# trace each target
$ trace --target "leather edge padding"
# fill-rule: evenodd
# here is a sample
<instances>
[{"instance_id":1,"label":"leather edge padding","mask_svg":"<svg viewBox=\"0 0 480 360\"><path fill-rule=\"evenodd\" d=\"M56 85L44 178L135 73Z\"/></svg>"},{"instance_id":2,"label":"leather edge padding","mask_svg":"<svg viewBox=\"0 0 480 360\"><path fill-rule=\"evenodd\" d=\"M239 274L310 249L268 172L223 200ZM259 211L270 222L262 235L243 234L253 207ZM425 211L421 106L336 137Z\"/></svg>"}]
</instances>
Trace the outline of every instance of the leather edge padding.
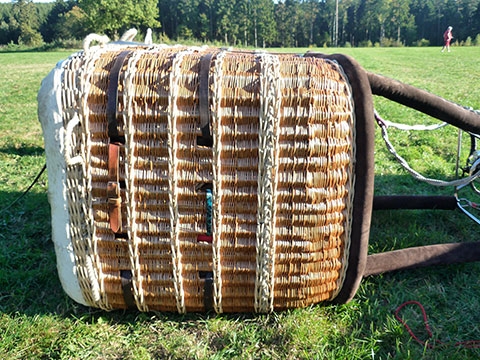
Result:
<instances>
[{"instance_id":1,"label":"leather edge padding","mask_svg":"<svg viewBox=\"0 0 480 360\"><path fill-rule=\"evenodd\" d=\"M367 259L373 200L374 182L374 122L373 99L368 77L366 71L351 57L340 54L329 55L313 53L308 53L304 56L324 58L335 61L342 67L349 81L354 101L355 123L356 137L355 178L353 205L351 239L350 252L348 258L348 265L344 282L339 293L331 302L337 304L349 302L355 295L363 277Z\"/></svg>"}]
</instances>

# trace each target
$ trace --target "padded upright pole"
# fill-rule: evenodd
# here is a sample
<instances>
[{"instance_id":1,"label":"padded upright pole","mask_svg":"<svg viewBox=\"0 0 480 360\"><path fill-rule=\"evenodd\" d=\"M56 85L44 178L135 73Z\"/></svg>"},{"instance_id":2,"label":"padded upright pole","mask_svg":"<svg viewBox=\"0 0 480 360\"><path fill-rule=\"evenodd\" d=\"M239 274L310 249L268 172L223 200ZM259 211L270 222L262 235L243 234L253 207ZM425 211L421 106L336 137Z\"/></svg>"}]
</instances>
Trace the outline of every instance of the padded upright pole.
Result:
<instances>
[{"instance_id":1,"label":"padded upright pole","mask_svg":"<svg viewBox=\"0 0 480 360\"><path fill-rule=\"evenodd\" d=\"M379 75L373 73L367 72L368 77L373 95L379 95L422 112L426 114L455 126L465 131L480 134L480 115L466 109L461 106L425 91L389 78Z\"/></svg>"},{"instance_id":2,"label":"padded upright pole","mask_svg":"<svg viewBox=\"0 0 480 360\"><path fill-rule=\"evenodd\" d=\"M408 269L438 265L445 265L458 263L480 261L480 242L470 242L466 243L455 243L441 244L409 248L370 255L367 258L367 263L364 276L375 275L391 271Z\"/></svg>"},{"instance_id":3,"label":"padded upright pole","mask_svg":"<svg viewBox=\"0 0 480 360\"><path fill-rule=\"evenodd\" d=\"M394 195L390 196L375 196L373 200L373 210L386 210L407 209L411 210L418 209L453 210L457 208L457 199L453 196L420 196L398 195Z\"/></svg>"}]
</instances>

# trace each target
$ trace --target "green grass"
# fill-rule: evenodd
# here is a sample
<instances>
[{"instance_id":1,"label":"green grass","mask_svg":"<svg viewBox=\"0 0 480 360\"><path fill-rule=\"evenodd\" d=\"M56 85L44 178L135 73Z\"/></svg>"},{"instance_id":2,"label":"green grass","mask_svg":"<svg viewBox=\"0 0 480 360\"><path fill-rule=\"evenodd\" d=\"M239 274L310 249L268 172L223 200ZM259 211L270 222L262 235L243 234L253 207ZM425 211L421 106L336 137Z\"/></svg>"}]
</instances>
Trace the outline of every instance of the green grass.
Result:
<instances>
[{"instance_id":1,"label":"green grass","mask_svg":"<svg viewBox=\"0 0 480 360\"><path fill-rule=\"evenodd\" d=\"M42 133L36 117L36 96L41 80L57 61L68 56L66 52L26 53L0 53L0 222L2 229L0 233L0 358L13 359L288 359L475 359L480 357L480 351L448 345L434 350L425 349L414 341L394 317L393 312L403 301L416 300L425 305L435 338L447 342L480 339L479 282L480 264L465 264L393 273L364 279L355 299L348 304L339 306L323 305L260 316L248 314L218 315L193 314L187 315L114 311L109 313L86 308L76 304L63 293L57 275L50 226L46 175L42 176L39 182L25 198L10 208L9 204L21 194L44 164ZM317 49L326 52L342 52L354 57L368 70L401 80L466 106L480 109L479 64L480 48L454 48L450 54L440 54L440 48ZM373 213L370 241L370 252L434 243L477 240L478 227L458 211L386 211ZM448 127L433 133L402 132L391 129L390 137L400 153L420 172L436 178L448 179L454 176L457 129ZM376 129L376 194L452 194L452 189L439 189L417 182L408 175L387 152ZM374 106L388 120L408 123L435 123L434 119L376 97ZM408 307L402 314L419 336L426 339L419 312ZM305 52L300 49L282 51Z\"/></svg>"}]
</instances>

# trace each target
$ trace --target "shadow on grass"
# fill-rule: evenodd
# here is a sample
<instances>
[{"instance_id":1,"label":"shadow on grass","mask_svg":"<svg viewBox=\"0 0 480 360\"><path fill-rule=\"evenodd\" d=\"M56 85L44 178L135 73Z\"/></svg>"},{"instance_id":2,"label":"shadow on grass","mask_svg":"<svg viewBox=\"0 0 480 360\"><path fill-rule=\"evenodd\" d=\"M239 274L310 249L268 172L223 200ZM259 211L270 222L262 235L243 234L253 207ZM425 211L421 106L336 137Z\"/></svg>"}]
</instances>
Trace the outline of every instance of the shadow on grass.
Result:
<instances>
[{"instance_id":1,"label":"shadow on grass","mask_svg":"<svg viewBox=\"0 0 480 360\"><path fill-rule=\"evenodd\" d=\"M53 246L51 239L50 218L50 209L47 199L47 194L32 191L17 203L10 207L8 206L23 194L19 192L0 192L0 221L2 228L0 236L0 310L4 313L18 313L30 315L63 312L58 307L63 297L60 284L57 276Z\"/></svg>"},{"instance_id":2,"label":"shadow on grass","mask_svg":"<svg viewBox=\"0 0 480 360\"><path fill-rule=\"evenodd\" d=\"M45 152L44 148L39 146L34 146L22 144L21 146L11 144L3 147L0 147L0 153L7 154L5 155L27 156L40 156L44 154Z\"/></svg>"},{"instance_id":3,"label":"shadow on grass","mask_svg":"<svg viewBox=\"0 0 480 360\"><path fill-rule=\"evenodd\" d=\"M20 196L22 192L0 192L0 202L5 205L0 207L0 224L2 228L0 235L0 313L12 315L20 314L32 317L38 315L55 315L60 317L81 319L85 323L96 323L99 318L118 324L149 320L153 313L146 314L133 310L116 310L108 312L103 310L90 308L76 303L65 294L58 277L54 247L51 237L50 208L46 193L30 192L11 208L6 208ZM219 316L213 313L207 314L195 314L179 315L175 313L156 313L155 318L167 321L182 322L205 320ZM231 314L222 317L244 320L255 317L250 314Z\"/></svg>"},{"instance_id":4,"label":"shadow on grass","mask_svg":"<svg viewBox=\"0 0 480 360\"><path fill-rule=\"evenodd\" d=\"M78 305L64 293L57 274L55 253L51 239L50 208L45 191L41 193L33 191L25 196L21 201L5 211L1 210L19 196L22 192L0 192L0 203L6 205L0 208L0 222L2 229L0 236L0 312L10 314L20 313L29 316L44 314L54 314L59 316L80 318L87 322L95 322L100 316L116 323L127 323L149 318L152 314L142 314L137 311L117 311L107 312ZM476 240L475 231L471 231L471 221L458 211L432 210L390 210L373 212L370 240L370 252L379 252L399 248L444 242ZM165 320L178 322L207 319L218 315L213 314L194 314L182 315L163 313L156 316ZM255 316L246 314L223 315L224 317L245 320ZM408 179L400 179L396 176L389 179L383 178L381 182L408 183ZM23 153L41 151L33 146L31 149L21 149Z\"/></svg>"}]
</instances>

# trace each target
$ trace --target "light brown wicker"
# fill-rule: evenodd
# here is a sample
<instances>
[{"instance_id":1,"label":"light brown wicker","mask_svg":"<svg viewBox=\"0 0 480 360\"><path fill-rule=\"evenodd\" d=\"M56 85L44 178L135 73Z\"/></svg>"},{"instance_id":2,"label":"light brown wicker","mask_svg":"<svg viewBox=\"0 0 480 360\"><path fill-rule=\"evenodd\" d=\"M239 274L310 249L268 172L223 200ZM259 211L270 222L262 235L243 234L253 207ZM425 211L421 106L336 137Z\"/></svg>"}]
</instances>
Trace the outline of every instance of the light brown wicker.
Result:
<instances>
[{"instance_id":1,"label":"light brown wicker","mask_svg":"<svg viewBox=\"0 0 480 360\"><path fill-rule=\"evenodd\" d=\"M314 57L179 46L132 46L110 45L78 53L62 64L61 105L66 137L66 164L69 224L69 233L75 256L76 273L83 297L88 305L105 309L125 308L133 304L140 310L195 312L213 309L217 312L264 312L299 307L334 299L342 287L347 269L352 226L352 205L354 196L356 143L354 107L350 86L342 68L335 62ZM107 113L108 89L115 61L123 51L129 51L118 73L116 118L120 135L124 138L119 157L119 183L121 187L122 231L115 233L110 227L107 188L109 180L109 139ZM197 138L201 136L201 116L208 116L212 146L197 145ZM213 197L211 242L207 234L207 203L204 186L211 186ZM200 92L202 71L207 71L207 109L203 108ZM200 65L207 54L212 57L207 70Z\"/></svg>"}]
</instances>

